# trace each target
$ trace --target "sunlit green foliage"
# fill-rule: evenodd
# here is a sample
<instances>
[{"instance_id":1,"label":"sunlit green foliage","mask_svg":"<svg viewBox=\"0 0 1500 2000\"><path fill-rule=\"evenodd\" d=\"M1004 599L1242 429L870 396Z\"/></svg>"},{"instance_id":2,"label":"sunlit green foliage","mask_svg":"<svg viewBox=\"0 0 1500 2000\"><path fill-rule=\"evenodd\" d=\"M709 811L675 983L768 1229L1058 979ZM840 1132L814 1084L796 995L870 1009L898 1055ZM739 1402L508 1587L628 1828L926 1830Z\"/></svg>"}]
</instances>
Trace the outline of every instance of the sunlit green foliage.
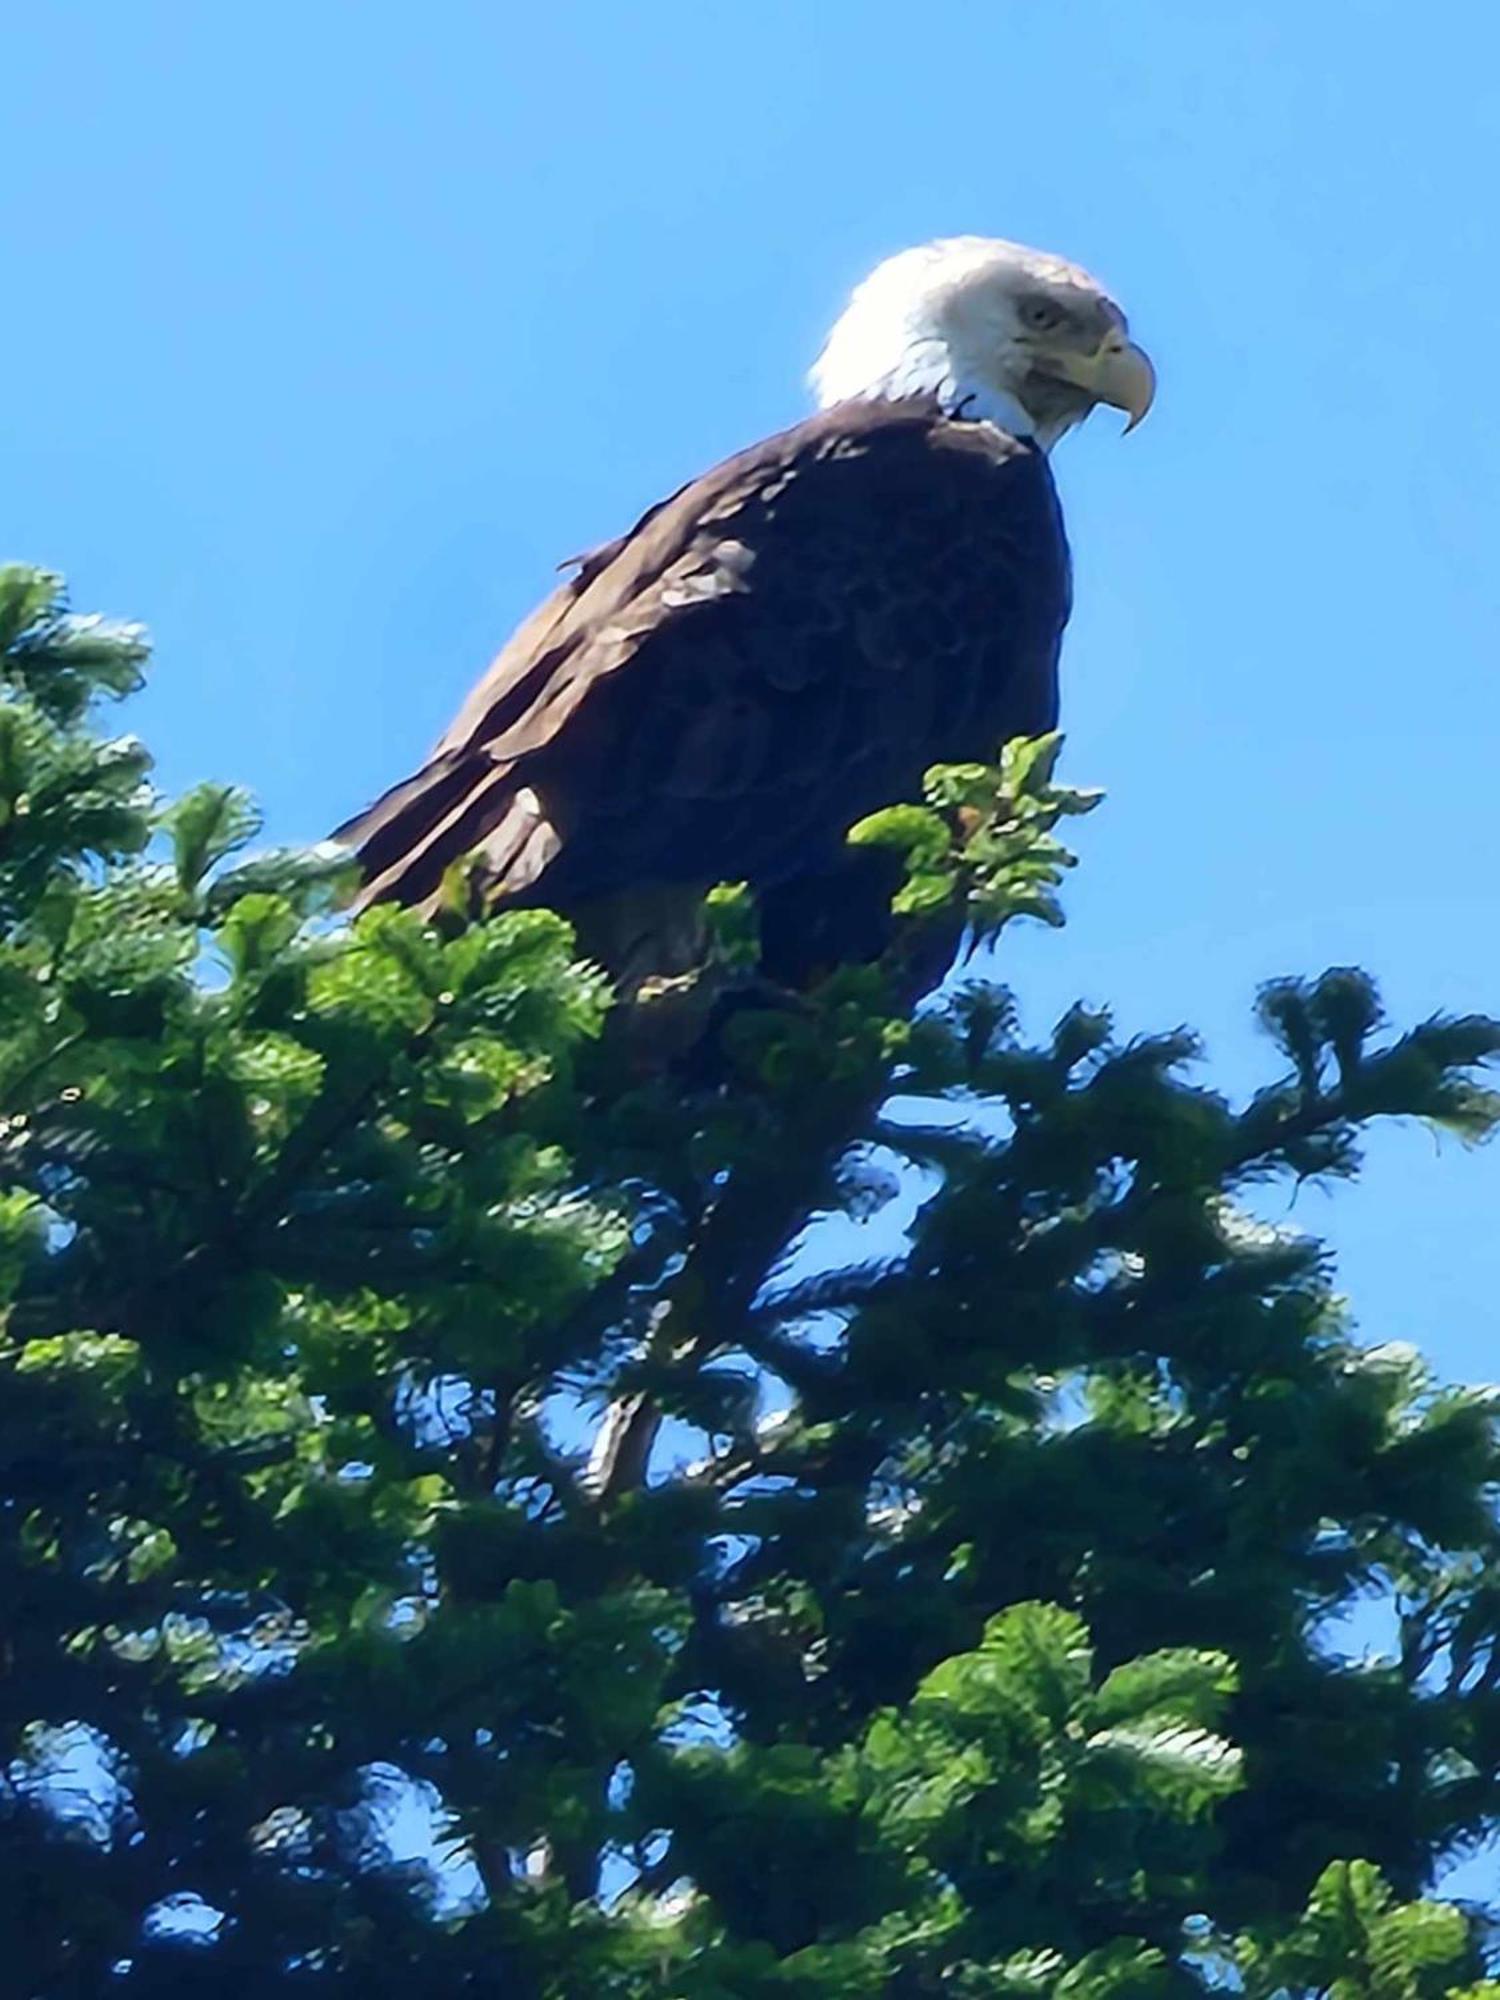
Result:
<instances>
[{"instance_id":1,"label":"sunlit green foliage","mask_svg":"<svg viewBox=\"0 0 1500 2000\"><path fill-rule=\"evenodd\" d=\"M194 1992L817 2000L866 1995L1132 2000L1220 1991L1380 2000L1487 1994L1484 1921L1431 1896L1435 1870L1479 1841L1500 1812L1500 1458L1490 1394L1438 1386L1411 1349L1358 1347L1317 1244L1256 1219L1265 1187L1352 1174L1371 1119L1408 1116L1477 1140L1497 1118L1483 1081L1500 1029L1472 1018L1387 1033L1369 980L1349 970L1266 988L1260 1007L1284 1071L1242 1107L1203 1087L1185 1033L1124 1044L1083 1008L1031 1043L1006 992L965 970L934 1003L910 1005L911 927L1057 918L1058 821L1091 801L1053 785L1053 741L933 775L929 805L876 816L859 834L906 857L902 933L885 965L846 969L795 1003L727 1009L707 1058L645 1068L603 985L545 911L435 929L386 908L345 923L337 853L248 853L259 823L242 794L209 784L164 809L140 747L96 726L141 677L140 635L65 615L52 579L0 574L0 1603L0 1915L8 1991L45 1998ZM711 922L722 968L746 970L754 911L726 892ZM1395 1608L1389 1642L1338 1641L1342 1623L1381 1602Z\"/></svg>"},{"instance_id":2,"label":"sunlit green foliage","mask_svg":"<svg viewBox=\"0 0 1500 2000\"><path fill-rule=\"evenodd\" d=\"M1019 739L1004 746L999 766L955 765L934 767L927 776L925 805L892 806L861 821L848 836L855 846L889 847L902 855L907 876L892 902L897 913L916 917L958 905L980 939L992 938L1010 919L1025 915L1059 927L1064 919L1056 892L1075 857L1053 834L1059 820L1093 811L1103 795L1053 784L1062 738L1057 732L1038 739Z\"/></svg>"}]
</instances>

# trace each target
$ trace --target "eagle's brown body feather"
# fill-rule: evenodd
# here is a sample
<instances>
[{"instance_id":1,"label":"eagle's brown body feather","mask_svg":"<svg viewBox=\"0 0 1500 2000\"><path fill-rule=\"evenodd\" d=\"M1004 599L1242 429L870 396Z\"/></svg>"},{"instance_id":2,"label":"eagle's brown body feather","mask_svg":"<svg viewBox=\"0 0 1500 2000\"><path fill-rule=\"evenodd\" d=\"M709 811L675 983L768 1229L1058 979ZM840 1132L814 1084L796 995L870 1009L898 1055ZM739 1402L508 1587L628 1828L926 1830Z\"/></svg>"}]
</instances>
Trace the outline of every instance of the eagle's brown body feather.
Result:
<instances>
[{"instance_id":1,"label":"eagle's brown body feather","mask_svg":"<svg viewBox=\"0 0 1500 2000\"><path fill-rule=\"evenodd\" d=\"M1049 730L1056 721L1056 657L1069 602L1067 548L1045 455L986 424L952 419L926 400L840 404L724 462L648 513L626 536L589 556L502 650L424 766L342 831L366 867L365 897L430 906L450 862L481 848L496 901L543 903L572 915L672 884L699 890L721 880L750 880L761 893L768 950L782 976L797 977L798 964L878 946L849 936L850 919L874 920L859 885L871 861L844 848L846 828L877 807L915 796L930 763L991 757L1002 739Z\"/></svg>"}]
</instances>

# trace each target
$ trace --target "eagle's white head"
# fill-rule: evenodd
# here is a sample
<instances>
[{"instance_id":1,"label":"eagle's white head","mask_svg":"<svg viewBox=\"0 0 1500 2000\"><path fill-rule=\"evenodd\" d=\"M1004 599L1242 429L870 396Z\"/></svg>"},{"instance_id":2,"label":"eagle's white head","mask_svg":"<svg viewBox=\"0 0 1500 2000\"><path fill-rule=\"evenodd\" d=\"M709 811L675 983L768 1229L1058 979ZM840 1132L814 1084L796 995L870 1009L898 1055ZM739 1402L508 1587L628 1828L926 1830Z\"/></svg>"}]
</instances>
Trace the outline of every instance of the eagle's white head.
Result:
<instances>
[{"instance_id":1,"label":"eagle's white head","mask_svg":"<svg viewBox=\"0 0 1500 2000\"><path fill-rule=\"evenodd\" d=\"M1146 415L1154 396L1155 373L1145 352L1129 340L1123 311L1087 272L1056 257L996 238L962 237L941 240L889 257L856 289L809 376L821 408L845 400L935 395L947 410L991 421L1048 449L1101 402L1127 411L1131 429Z\"/></svg>"}]
</instances>

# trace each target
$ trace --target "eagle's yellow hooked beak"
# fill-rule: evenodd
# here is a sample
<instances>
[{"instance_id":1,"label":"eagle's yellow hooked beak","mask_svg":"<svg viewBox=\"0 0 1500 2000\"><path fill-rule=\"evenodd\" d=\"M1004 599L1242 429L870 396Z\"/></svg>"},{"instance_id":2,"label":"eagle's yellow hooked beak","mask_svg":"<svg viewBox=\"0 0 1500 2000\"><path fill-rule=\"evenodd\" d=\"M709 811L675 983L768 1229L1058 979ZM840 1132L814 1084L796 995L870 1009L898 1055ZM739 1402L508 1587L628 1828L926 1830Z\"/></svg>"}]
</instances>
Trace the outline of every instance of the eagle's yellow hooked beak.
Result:
<instances>
[{"instance_id":1,"label":"eagle's yellow hooked beak","mask_svg":"<svg viewBox=\"0 0 1500 2000\"><path fill-rule=\"evenodd\" d=\"M1144 350L1117 333L1111 334L1094 354L1058 353L1048 357L1048 369L1093 396L1096 400L1126 412L1129 418L1123 434L1127 434L1145 418L1154 400L1156 385L1155 369Z\"/></svg>"}]
</instances>

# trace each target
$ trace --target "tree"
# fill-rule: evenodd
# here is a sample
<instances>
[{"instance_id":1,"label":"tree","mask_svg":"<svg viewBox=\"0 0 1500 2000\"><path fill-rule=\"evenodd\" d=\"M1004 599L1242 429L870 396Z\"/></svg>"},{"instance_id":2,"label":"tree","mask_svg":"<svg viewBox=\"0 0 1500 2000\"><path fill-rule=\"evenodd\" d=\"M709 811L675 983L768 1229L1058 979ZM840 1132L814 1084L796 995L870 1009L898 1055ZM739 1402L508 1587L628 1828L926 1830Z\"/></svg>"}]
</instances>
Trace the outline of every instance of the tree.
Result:
<instances>
[{"instance_id":1,"label":"tree","mask_svg":"<svg viewBox=\"0 0 1500 2000\"><path fill-rule=\"evenodd\" d=\"M643 1060L642 1011L671 1027L680 992L622 1013L546 911L430 926L386 908L342 924L339 856L247 851L257 821L241 794L209 784L162 810L137 743L98 735L95 709L135 688L146 656L140 634L67 616L54 578L16 569L0 578L0 1091L4 1289L0 1889L11 1991L54 1999L99 1993L786 1996L1320 1994L1398 1999L1485 1992L1483 1916L1431 1898L1434 1868L1481 1838L1500 1811L1500 1587L1492 1497L1500 1461L1488 1398L1435 1384L1415 1353L1356 1344L1317 1244L1254 1219L1263 1184L1351 1176L1372 1120L1413 1116L1477 1140L1497 1121L1479 1073L1500 1051L1495 1023L1441 1018L1393 1035L1361 973L1268 986L1259 1003L1285 1072L1239 1108L1194 1081L1184 1032L1119 1045L1105 1017L1077 1008L1035 1044L992 979L960 976L915 1005L932 940L1056 912L1061 819L1090 801L1055 784L1051 743L934 776L929 805L879 816L856 833L900 859L905 928L884 965L845 969L796 1003L731 1004L754 934L743 895L716 896L717 1008L693 1058ZM1329 1622L1376 1594L1399 1607L1399 1654L1353 1662L1328 1644ZM835 1226L889 1209L866 1256Z\"/></svg>"}]
</instances>

